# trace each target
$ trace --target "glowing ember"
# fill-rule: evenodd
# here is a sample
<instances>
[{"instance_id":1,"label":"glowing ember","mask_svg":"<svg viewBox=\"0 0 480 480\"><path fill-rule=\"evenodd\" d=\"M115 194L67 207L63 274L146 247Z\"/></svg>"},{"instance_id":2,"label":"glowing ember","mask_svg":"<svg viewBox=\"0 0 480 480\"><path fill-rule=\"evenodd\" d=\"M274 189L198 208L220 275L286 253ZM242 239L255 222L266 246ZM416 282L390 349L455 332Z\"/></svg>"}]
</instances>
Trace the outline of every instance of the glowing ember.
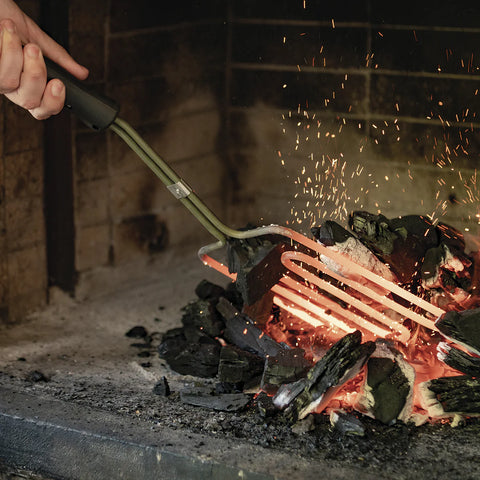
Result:
<instances>
[{"instance_id":1,"label":"glowing ember","mask_svg":"<svg viewBox=\"0 0 480 480\"><path fill-rule=\"evenodd\" d=\"M411 368L411 405L408 409L409 415L414 415L417 422L425 421L430 415L422 406L419 385L434 378L459 375L457 371L446 365L437 355L437 345L444 339L439 333L434 321L446 311L407 291L401 286L369 270L353 261L344 254L331 249L288 228L271 225L265 233L280 235L287 238L296 248L282 252L280 260L289 272L271 289L274 303L280 310L280 317L272 316L262 328L272 339L303 349L308 360L315 362L323 357L327 349L344 336L358 330L362 331L364 341L386 339L395 346L403 362L406 358ZM323 400L319 404L320 411L326 408L353 408L363 412L359 399L364 395L359 387L364 381L361 373L344 385L334 389L335 396L327 402ZM202 261L234 280L235 276L222 264L207 255L202 255ZM333 269L332 264L342 268ZM320 257L328 262L319 261Z\"/></svg>"}]
</instances>

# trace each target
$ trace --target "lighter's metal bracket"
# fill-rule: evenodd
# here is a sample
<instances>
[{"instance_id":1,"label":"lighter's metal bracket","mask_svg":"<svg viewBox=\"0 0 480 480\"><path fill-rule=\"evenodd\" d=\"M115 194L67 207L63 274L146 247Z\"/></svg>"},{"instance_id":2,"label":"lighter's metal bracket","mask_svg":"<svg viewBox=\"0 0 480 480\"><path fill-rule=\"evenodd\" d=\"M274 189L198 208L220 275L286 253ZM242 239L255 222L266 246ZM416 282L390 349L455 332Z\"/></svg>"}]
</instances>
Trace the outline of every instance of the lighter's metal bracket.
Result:
<instances>
[{"instance_id":1,"label":"lighter's metal bracket","mask_svg":"<svg viewBox=\"0 0 480 480\"><path fill-rule=\"evenodd\" d=\"M176 199L179 199L187 197L192 191L188 185L181 180L173 184L167 186L167 188L172 194Z\"/></svg>"}]
</instances>

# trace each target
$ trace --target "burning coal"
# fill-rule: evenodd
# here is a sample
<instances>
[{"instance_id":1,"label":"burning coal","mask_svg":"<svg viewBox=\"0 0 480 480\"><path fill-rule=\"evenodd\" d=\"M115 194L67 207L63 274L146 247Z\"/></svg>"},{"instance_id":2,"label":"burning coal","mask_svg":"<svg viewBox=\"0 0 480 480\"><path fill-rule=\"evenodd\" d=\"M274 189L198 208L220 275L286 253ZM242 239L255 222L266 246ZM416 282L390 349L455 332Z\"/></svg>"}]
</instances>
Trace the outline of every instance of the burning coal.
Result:
<instances>
[{"instance_id":1,"label":"burning coal","mask_svg":"<svg viewBox=\"0 0 480 480\"><path fill-rule=\"evenodd\" d=\"M241 408L248 403L247 392L264 392L270 396L270 410L283 417L292 425L312 413L328 412L333 418L345 420L345 412L361 412L387 424L397 421L421 423L441 419L480 414L477 377L480 371L480 312L478 300L479 264L476 253L466 252L462 233L445 224L434 224L426 217L413 215L392 219L366 212L355 212L350 215L349 230L330 220L312 230L313 238L296 243L279 236L230 241L228 253L230 274L238 279L226 289L203 281L196 290L198 299L185 307L181 328L166 333L158 352L176 372L218 379L217 395L226 395L224 408Z\"/></svg>"}]
</instances>

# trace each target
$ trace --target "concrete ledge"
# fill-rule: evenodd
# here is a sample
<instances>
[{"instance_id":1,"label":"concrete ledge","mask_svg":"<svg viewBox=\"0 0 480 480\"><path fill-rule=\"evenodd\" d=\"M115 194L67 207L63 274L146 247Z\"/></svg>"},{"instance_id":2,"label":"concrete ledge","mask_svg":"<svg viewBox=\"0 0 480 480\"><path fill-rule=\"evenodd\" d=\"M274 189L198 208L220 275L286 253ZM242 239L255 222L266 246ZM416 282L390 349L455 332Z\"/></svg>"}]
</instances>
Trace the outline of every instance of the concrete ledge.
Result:
<instances>
[{"instance_id":1,"label":"concrete ledge","mask_svg":"<svg viewBox=\"0 0 480 480\"><path fill-rule=\"evenodd\" d=\"M40 474L61 479L99 480L119 478L137 480L161 479L216 480L235 479L264 480L278 478L318 479L319 471L328 479L358 479L358 473L355 469L330 466L298 458L288 453L277 452L243 442L209 437L161 427L153 432L151 424L141 420L135 421L110 413L54 399L35 396L0 386L0 461L9 466L27 469ZM380 478L362 471L362 478Z\"/></svg>"},{"instance_id":2,"label":"concrete ledge","mask_svg":"<svg viewBox=\"0 0 480 480\"><path fill-rule=\"evenodd\" d=\"M55 477L74 479L157 479L162 478L177 479L213 479L240 478L256 480L274 478L270 475L252 473L237 467L220 464L194 456L195 444L202 442L198 437L180 438L171 431L161 436L146 431L147 425L124 424L122 420L113 415L54 400L41 399L9 390L0 389L0 457L6 463Z\"/></svg>"}]
</instances>

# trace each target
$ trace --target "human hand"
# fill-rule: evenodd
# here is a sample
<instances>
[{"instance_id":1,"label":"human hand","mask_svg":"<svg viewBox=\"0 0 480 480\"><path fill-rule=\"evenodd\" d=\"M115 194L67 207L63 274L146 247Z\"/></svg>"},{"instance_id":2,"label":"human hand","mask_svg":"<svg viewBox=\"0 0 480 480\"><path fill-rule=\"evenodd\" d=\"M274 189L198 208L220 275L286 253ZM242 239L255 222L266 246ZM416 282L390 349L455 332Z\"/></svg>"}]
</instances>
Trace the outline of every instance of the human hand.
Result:
<instances>
[{"instance_id":1,"label":"human hand","mask_svg":"<svg viewBox=\"0 0 480 480\"><path fill-rule=\"evenodd\" d=\"M37 119L45 119L62 111L65 99L65 88L62 82L56 78L47 82L47 76L45 63L43 59L44 54L80 80L85 79L88 75L88 70L76 62L65 50L38 27L36 23L23 13L12 0L0 0L0 94L4 94L9 100L26 109Z\"/></svg>"}]
</instances>

